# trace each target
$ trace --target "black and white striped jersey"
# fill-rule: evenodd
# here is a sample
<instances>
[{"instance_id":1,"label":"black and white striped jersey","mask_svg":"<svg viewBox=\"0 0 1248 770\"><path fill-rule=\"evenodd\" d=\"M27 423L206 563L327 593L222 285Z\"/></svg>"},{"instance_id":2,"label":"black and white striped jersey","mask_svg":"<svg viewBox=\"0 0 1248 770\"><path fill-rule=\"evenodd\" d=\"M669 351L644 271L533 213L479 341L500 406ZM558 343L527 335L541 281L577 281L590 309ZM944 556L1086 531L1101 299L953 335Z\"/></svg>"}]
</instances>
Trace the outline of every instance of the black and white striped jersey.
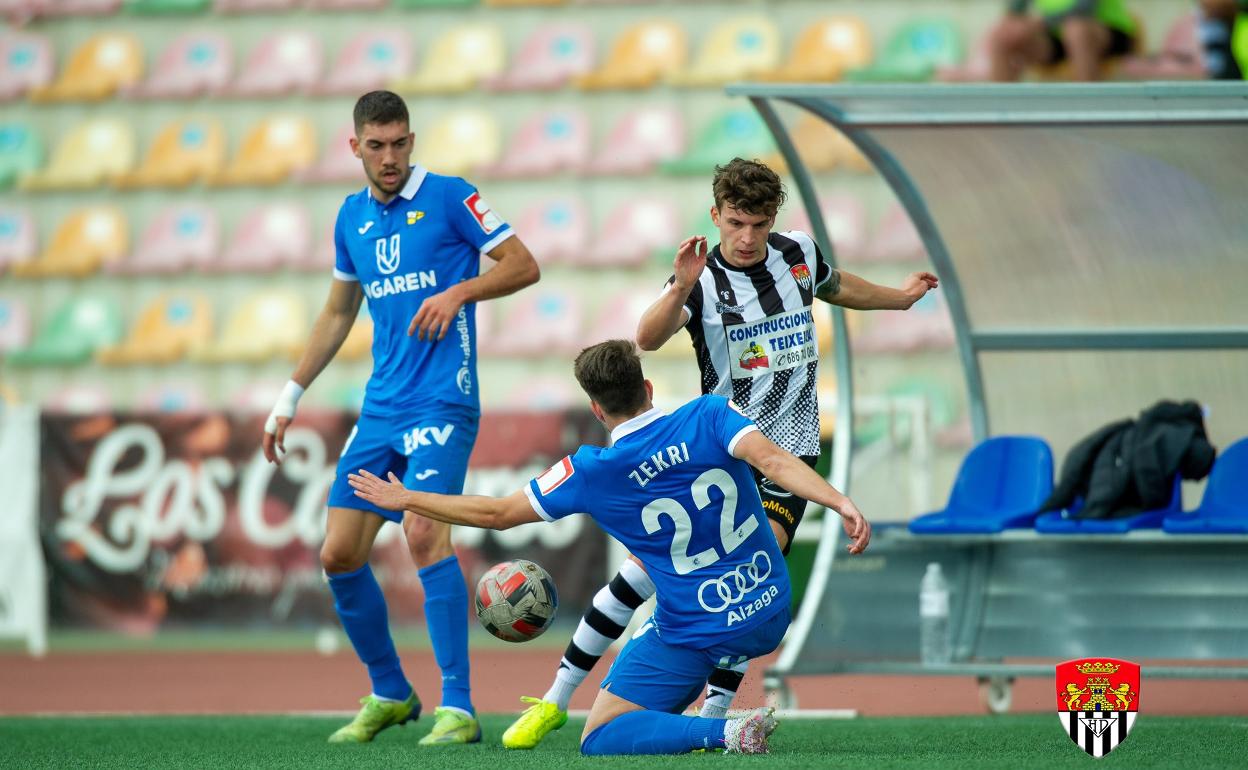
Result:
<instances>
[{"instance_id":1,"label":"black and white striped jersey","mask_svg":"<svg viewBox=\"0 0 1248 770\"><path fill-rule=\"evenodd\" d=\"M839 280L808 234L798 231L771 234L768 239L766 259L746 269L732 267L722 258L718 244L708 255L706 267L684 306L690 315L687 325L701 373L702 392L728 396L755 422L766 436L795 455L819 455L819 412L816 393L818 349L812 306L817 288L830 279Z\"/></svg>"}]
</instances>

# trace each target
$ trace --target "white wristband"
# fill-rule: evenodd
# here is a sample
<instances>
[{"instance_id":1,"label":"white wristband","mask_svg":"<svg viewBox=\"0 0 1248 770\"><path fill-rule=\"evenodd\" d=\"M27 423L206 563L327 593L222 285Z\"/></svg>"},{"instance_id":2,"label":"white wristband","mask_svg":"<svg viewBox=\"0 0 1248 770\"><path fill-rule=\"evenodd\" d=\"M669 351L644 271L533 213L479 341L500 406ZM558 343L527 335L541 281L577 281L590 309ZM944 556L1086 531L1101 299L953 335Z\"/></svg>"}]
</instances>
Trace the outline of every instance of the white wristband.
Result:
<instances>
[{"instance_id":1,"label":"white wristband","mask_svg":"<svg viewBox=\"0 0 1248 770\"><path fill-rule=\"evenodd\" d=\"M305 391L303 387L291 379L285 385L272 411L266 421L264 429L266 433L275 434L277 429L277 417L293 418L299 400Z\"/></svg>"}]
</instances>

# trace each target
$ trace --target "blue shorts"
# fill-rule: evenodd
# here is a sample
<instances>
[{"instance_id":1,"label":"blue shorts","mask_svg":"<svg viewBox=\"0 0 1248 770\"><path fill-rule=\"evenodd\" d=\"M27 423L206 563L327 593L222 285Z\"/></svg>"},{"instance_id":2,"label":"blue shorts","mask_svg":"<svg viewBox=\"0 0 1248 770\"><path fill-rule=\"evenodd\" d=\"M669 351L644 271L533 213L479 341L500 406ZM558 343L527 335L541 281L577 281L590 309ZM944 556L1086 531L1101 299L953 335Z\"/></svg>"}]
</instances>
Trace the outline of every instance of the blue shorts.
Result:
<instances>
[{"instance_id":1,"label":"blue shorts","mask_svg":"<svg viewBox=\"0 0 1248 770\"><path fill-rule=\"evenodd\" d=\"M602 682L601 688L616 696L651 710L681 714L700 694L715 667L736 665L746 660L768 654L778 647L790 623L790 610L785 607L770 618L744 634L702 650L669 644L663 641L652 621L645 623L625 646Z\"/></svg>"},{"instance_id":2,"label":"blue shorts","mask_svg":"<svg viewBox=\"0 0 1248 770\"><path fill-rule=\"evenodd\" d=\"M344 446L328 498L328 506L373 512L389 520L402 523L402 513L382 509L355 495L347 480L348 474L363 468L384 479L393 471L409 489L446 494L462 494L469 458L477 435L478 419L474 413L447 410L421 416L378 416L362 414Z\"/></svg>"}]
</instances>

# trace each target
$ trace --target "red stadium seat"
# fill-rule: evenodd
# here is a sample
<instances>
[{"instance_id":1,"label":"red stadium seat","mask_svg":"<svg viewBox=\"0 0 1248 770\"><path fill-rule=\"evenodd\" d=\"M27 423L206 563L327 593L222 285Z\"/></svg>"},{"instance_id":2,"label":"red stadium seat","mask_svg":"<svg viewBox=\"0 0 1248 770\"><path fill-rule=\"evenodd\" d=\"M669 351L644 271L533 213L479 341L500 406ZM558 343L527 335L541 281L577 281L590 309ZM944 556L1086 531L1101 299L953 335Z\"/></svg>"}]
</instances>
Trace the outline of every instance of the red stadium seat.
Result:
<instances>
[{"instance_id":1,"label":"red stadium seat","mask_svg":"<svg viewBox=\"0 0 1248 770\"><path fill-rule=\"evenodd\" d=\"M140 83L122 90L123 95L134 98L155 99L189 99L218 94L226 89L234 70L234 54L230 40L225 34L203 31L191 31L174 38L162 51L149 77Z\"/></svg>"},{"instance_id":2,"label":"red stadium seat","mask_svg":"<svg viewBox=\"0 0 1248 770\"><path fill-rule=\"evenodd\" d=\"M506 178L533 178L553 175L559 173L579 173L588 163L591 147L591 129L588 117L579 109L557 108L547 111L543 110L529 117L516 132L499 162L479 171L485 175Z\"/></svg>"},{"instance_id":3,"label":"red stadium seat","mask_svg":"<svg viewBox=\"0 0 1248 770\"><path fill-rule=\"evenodd\" d=\"M683 155L686 148L686 130L683 116L677 108L656 104L647 104L627 112L611 130L603 142L599 153L589 166L590 173L601 175L640 175L653 172L660 163Z\"/></svg>"},{"instance_id":4,"label":"red stadium seat","mask_svg":"<svg viewBox=\"0 0 1248 770\"><path fill-rule=\"evenodd\" d=\"M400 77L412 67L413 49L408 33L404 29L383 27L363 31L350 40L341 52L324 80L314 88L315 92L323 94L354 96L374 90L382 89L390 81Z\"/></svg>"},{"instance_id":5,"label":"red stadium seat","mask_svg":"<svg viewBox=\"0 0 1248 770\"><path fill-rule=\"evenodd\" d=\"M321 78L324 67L324 51L320 37L306 31L282 30L260 41L250 53L236 81L228 90L231 95L247 97L262 97L281 96L313 89Z\"/></svg>"},{"instance_id":6,"label":"red stadium seat","mask_svg":"<svg viewBox=\"0 0 1248 770\"><path fill-rule=\"evenodd\" d=\"M108 271L124 274L178 274L193 270L206 270L219 255L221 244L221 233L216 210L203 204L180 203L170 205L160 211L141 236L134 253L130 258L110 265Z\"/></svg>"},{"instance_id":7,"label":"red stadium seat","mask_svg":"<svg viewBox=\"0 0 1248 770\"><path fill-rule=\"evenodd\" d=\"M49 41L43 36L22 32L4 31L0 33L0 101L12 100L25 94L30 90L48 85L54 77L56 61Z\"/></svg>"},{"instance_id":8,"label":"red stadium seat","mask_svg":"<svg viewBox=\"0 0 1248 770\"><path fill-rule=\"evenodd\" d=\"M590 247L590 219L584 203L580 197L569 196L543 199L532 204L522 211L515 223L516 232L521 233L525 243L541 265L576 262Z\"/></svg>"},{"instance_id":9,"label":"red stadium seat","mask_svg":"<svg viewBox=\"0 0 1248 770\"><path fill-rule=\"evenodd\" d=\"M591 30L582 23L557 22L542 25L525 41L508 70L500 75L485 80L482 85L487 89L500 91L553 90L565 87L573 77L587 73L593 69L595 45Z\"/></svg>"},{"instance_id":10,"label":"red stadium seat","mask_svg":"<svg viewBox=\"0 0 1248 770\"><path fill-rule=\"evenodd\" d=\"M252 210L238 225L221 258L212 267L219 271L264 272L303 262L311 249L311 223L307 210L300 205L292 202L266 204Z\"/></svg>"}]
</instances>

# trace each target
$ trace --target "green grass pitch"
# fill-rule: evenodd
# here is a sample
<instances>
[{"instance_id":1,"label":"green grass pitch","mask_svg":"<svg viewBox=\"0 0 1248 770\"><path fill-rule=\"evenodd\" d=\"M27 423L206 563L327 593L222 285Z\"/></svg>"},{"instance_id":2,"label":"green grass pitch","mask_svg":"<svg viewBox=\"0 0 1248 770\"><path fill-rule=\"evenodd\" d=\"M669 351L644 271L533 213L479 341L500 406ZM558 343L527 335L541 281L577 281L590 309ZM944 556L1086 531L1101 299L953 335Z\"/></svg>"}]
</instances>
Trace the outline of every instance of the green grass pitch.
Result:
<instances>
[{"instance_id":1,"label":"green grass pitch","mask_svg":"<svg viewBox=\"0 0 1248 770\"><path fill-rule=\"evenodd\" d=\"M426 770L443 768L548 767L641 768L750 766L773 768L1089 768L1093 767L1182 768L1245 767L1248 719L1241 717L1140 717L1127 741L1106 758L1097 761L1081 752L1062 732L1055 714L994 717L868 718L849 720L783 720L768 757L730 757L713 755L591 758L580 756L577 747L582 722L575 719L532 752L505 751L498 741L511 715L484 716L485 742L474 746L432 749L417 746L428 721L384 731L372 745L331 747L324 738L344 720L339 718L290 716L100 717L0 717L0 767L180 768L185 767L240 768L307 768L416 767Z\"/></svg>"}]
</instances>

